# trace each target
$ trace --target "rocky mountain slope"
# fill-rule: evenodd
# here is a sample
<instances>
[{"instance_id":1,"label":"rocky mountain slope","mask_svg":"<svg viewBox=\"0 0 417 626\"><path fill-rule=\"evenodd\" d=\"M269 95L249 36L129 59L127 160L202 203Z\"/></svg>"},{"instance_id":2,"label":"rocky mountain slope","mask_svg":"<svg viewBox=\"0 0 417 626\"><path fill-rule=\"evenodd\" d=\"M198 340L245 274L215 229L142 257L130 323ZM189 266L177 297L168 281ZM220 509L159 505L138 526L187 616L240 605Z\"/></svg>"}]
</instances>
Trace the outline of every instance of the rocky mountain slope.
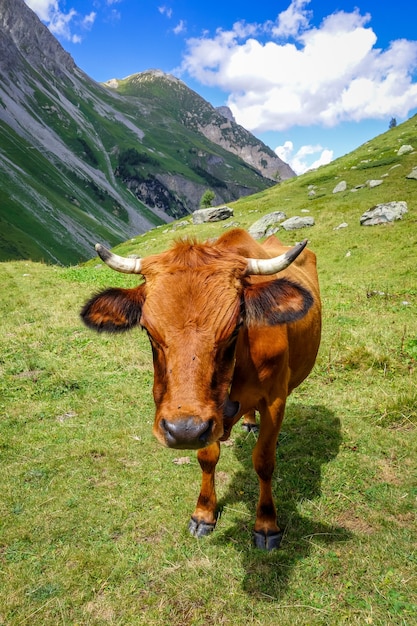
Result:
<instances>
[{"instance_id":1,"label":"rocky mountain slope","mask_svg":"<svg viewBox=\"0 0 417 626\"><path fill-rule=\"evenodd\" d=\"M76 66L72 58L22 0L0 0L0 260L19 258L43 259L49 262L74 263L90 256L92 244L97 240L113 244L195 210L205 190L209 188L216 192L215 203L227 202L258 191L294 175L293 171L266 146L237 124L226 111L218 111L179 80L158 71L151 71L101 85L92 80Z\"/></svg>"},{"instance_id":2,"label":"rocky mountain slope","mask_svg":"<svg viewBox=\"0 0 417 626\"><path fill-rule=\"evenodd\" d=\"M266 177L276 182L290 178L295 175L289 165L285 163L269 148L236 122L230 109L225 106L215 108L196 93L188 88L181 80L157 70L152 70L131 76L123 80L113 79L104 84L119 93L140 98L142 103L147 102L151 109L157 101L168 117L172 118L193 132L201 133L210 141L239 157Z\"/></svg>"}]
</instances>

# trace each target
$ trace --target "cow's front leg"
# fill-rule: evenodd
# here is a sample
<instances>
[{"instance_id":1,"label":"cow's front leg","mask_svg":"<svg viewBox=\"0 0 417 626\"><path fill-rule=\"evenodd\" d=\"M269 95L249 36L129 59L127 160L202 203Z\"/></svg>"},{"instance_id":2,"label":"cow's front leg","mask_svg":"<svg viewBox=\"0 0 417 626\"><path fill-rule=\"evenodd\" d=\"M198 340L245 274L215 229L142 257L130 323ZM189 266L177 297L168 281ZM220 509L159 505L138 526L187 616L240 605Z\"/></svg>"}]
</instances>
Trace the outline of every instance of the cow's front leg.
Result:
<instances>
[{"instance_id":1,"label":"cow's front leg","mask_svg":"<svg viewBox=\"0 0 417 626\"><path fill-rule=\"evenodd\" d=\"M254 531L254 542L256 547L262 549L270 551L279 547L282 539L283 533L277 525L277 515L272 492L272 478L275 467L276 444L285 409L285 404L280 403L272 412L269 407L261 411L261 419L259 436L252 455L254 468L258 475L260 492L257 507Z\"/></svg>"},{"instance_id":2,"label":"cow's front leg","mask_svg":"<svg viewBox=\"0 0 417 626\"><path fill-rule=\"evenodd\" d=\"M201 488L196 507L189 524L189 530L192 535L196 537L201 537L209 534L214 530L216 523L216 512L217 502L215 490L215 470L220 454L220 442L215 442L207 447L199 450L197 456L202 472L202 481Z\"/></svg>"}]
</instances>

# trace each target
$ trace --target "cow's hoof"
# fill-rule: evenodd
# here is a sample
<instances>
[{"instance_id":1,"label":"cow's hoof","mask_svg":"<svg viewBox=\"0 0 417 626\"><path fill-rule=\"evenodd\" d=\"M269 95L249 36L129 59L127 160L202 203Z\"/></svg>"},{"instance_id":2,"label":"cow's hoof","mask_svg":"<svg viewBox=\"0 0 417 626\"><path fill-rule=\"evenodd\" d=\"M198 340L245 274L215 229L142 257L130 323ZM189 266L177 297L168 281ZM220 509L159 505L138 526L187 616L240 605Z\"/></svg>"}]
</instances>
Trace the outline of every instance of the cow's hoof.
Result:
<instances>
[{"instance_id":1,"label":"cow's hoof","mask_svg":"<svg viewBox=\"0 0 417 626\"><path fill-rule=\"evenodd\" d=\"M246 432L249 433L253 432L251 433L257 434L259 431L259 426L258 424L248 423L244 423L243 421L242 425L242 429Z\"/></svg>"},{"instance_id":2,"label":"cow's hoof","mask_svg":"<svg viewBox=\"0 0 417 626\"><path fill-rule=\"evenodd\" d=\"M191 517L189 524L189 531L191 535L198 538L209 535L213 531L215 527L215 523L207 523L203 521L199 521Z\"/></svg>"},{"instance_id":3,"label":"cow's hoof","mask_svg":"<svg viewBox=\"0 0 417 626\"><path fill-rule=\"evenodd\" d=\"M263 550L271 551L279 548L283 537L283 532L281 531L277 533L265 533L258 531L254 531L253 535L254 539L254 544L256 548Z\"/></svg>"}]
</instances>

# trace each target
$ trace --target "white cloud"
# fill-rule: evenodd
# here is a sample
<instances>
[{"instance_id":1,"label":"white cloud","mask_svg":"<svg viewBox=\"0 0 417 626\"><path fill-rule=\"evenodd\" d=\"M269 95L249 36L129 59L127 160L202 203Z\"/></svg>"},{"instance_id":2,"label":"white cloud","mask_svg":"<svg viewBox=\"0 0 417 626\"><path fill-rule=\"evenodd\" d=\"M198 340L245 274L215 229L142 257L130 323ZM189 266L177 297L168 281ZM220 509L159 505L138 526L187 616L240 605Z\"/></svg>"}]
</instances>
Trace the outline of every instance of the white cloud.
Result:
<instances>
[{"instance_id":1,"label":"white cloud","mask_svg":"<svg viewBox=\"0 0 417 626\"><path fill-rule=\"evenodd\" d=\"M377 39L373 30L368 26L370 15L361 15L357 9L350 13L339 11L325 18L317 28L311 24L312 13L305 8L311 0L293 0L287 9L279 14L275 22L267 22L261 25L237 23L228 31L219 28L213 36L189 39L180 72L186 72L202 84L219 87L229 93L228 104L238 122L253 132L284 131L294 126L317 126L332 127L342 122L398 116L403 117L417 105L417 85L412 78L417 66L417 41L397 40L384 50L375 47Z\"/></svg>"},{"instance_id":2,"label":"white cloud","mask_svg":"<svg viewBox=\"0 0 417 626\"><path fill-rule=\"evenodd\" d=\"M71 22L76 15L76 11L72 8L68 13L64 13L59 11L55 11L50 14L48 22L48 27L53 34L61 37L68 40L72 40L71 28L70 26Z\"/></svg>"},{"instance_id":3,"label":"white cloud","mask_svg":"<svg viewBox=\"0 0 417 626\"><path fill-rule=\"evenodd\" d=\"M180 20L179 22L173 29L174 34L178 35L184 33L186 30L186 22L185 24L184 20Z\"/></svg>"},{"instance_id":4,"label":"white cloud","mask_svg":"<svg viewBox=\"0 0 417 626\"><path fill-rule=\"evenodd\" d=\"M96 12L90 12L90 14L86 15L82 20L82 25L86 28L91 28L95 21L97 15Z\"/></svg>"},{"instance_id":5,"label":"white cloud","mask_svg":"<svg viewBox=\"0 0 417 626\"><path fill-rule=\"evenodd\" d=\"M333 157L333 151L323 147L320 145L306 145L302 147L296 152L294 154L294 144L290 141L286 141L283 145L275 148L275 153L285 162L289 164L296 174L301 174L310 169L315 169L332 161ZM313 155L319 155L312 163L310 158Z\"/></svg>"},{"instance_id":6,"label":"white cloud","mask_svg":"<svg viewBox=\"0 0 417 626\"><path fill-rule=\"evenodd\" d=\"M278 38L283 37L295 36L302 30L308 27L311 14L311 12L304 10L304 5L308 4L311 0L294 0L285 11L281 12L278 16L276 25L273 26L272 31L273 36Z\"/></svg>"},{"instance_id":7,"label":"white cloud","mask_svg":"<svg viewBox=\"0 0 417 626\"><path fill-rule=\"evenodd\" d=\"M36 13L41 20L48 21L51 14L58 11L58 0L25 0L26 4Z\"/></svg>"},{"instance_id":8,"label":"white cloud","mask_svg":"<svg viewBox=\"0 0 417 626\"><path fill-rule=\"evenodd\" d=\"M90 29L94 23L96 16L96 12L91 12L87 15L81 16L75 9L71 8L68 12L64 12L60 7L60 0L25 0L26 3L48 27L51 32L56 36L74 43L79 43L83 40L79 33L74 33L74 30L80 30ZM117 0L108 0L108 4L119 1Z\"/></svg>"},{"instance_id":9,"label":"white cloud","mask_svg":"<svg viewBox=\"0 0 417 626\"><path fill-rule=\"evenodd\" d=\"M277 146L275 149L275 153L284 161L288 163L292 157L293 149L294 151L294 146L292 141L287 141L281 146Z\"/></svg>"},{"instance_id":10,"label":"white cloud","mask_svg":"<svg viewBox=\"0 0 417 626\"><path fill-rule=\"evenodd\" d=\"M172 16L173 12L171 8L165 5L158 7L158 11L163 15L170 19Z\"/></svg>"}]
</instances>

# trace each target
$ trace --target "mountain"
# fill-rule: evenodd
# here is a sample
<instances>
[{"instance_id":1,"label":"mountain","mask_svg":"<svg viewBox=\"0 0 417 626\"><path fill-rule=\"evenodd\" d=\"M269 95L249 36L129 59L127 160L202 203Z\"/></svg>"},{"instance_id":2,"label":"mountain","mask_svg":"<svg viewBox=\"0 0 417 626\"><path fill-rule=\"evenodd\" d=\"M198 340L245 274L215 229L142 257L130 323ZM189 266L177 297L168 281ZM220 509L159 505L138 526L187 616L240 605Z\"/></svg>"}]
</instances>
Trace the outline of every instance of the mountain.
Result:
<instances>
[{"instance_id":1,"label":"mountain","mask_svg":"<svg viewBox=\"0 0 417 626\"><path fill-rule=\"evenodd\" d=\"M154 70L101 84L96 83L83 72L23 0L0 0L0 260L28 258L66 264L82 261L90 255L92 245L99 240L111 245L187 214L198 208L201 197L208 187L215 192L215 205L257 192L295 175L291 168L277 157L274 152L235 122L230 112L224 108L217 110L178 79Z\"/></svg>"},{"instance_id":2,"label":"mountain","mask_svg":"<svg viewBox=\"0 0 417 626\"><path fill-rule=\"evenodd\" d=\"M230 109L225 106L215 108L196 93L188 88L182 81L170 75L165 74L159 70L152 70L128 77L123 80L113 79L104 84L111 89L115 89L120 95L139 98L140 102L172 123L173 120L180 125L181 132L186 128L189 132L203 135L208 140L239 157L263 176L271 180L275 183L293 177L295 174L288 164L284 163L273 151L236 122ZM205 163L210 171L210 159Z\"/></svg>"}]
</instances>

